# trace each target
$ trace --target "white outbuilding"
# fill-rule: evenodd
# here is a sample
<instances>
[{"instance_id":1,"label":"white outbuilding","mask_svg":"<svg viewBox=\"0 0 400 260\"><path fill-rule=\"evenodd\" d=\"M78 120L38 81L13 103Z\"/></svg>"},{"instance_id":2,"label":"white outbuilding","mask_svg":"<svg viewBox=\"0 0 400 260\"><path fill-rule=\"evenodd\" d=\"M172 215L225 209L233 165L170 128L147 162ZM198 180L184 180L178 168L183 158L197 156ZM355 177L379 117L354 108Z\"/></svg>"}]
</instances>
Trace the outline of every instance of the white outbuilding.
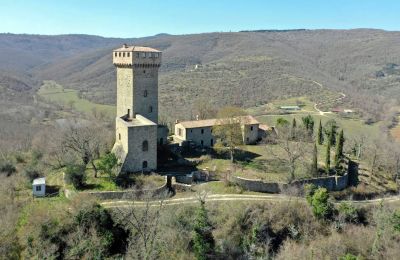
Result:
<instances>
[{"instance_id":1,"label":"white outbuilding","mask_svg":"<svg viewBox=\"0 0 400 260\"><path fill-rule=\"evenodd\" d=\"M33 180L32 189L33 187L33 195L37 197L41 197L45 196L46 188L46 182L45 177L41 177L43 178L38 178Z\"/></svg>"}]
</instances>

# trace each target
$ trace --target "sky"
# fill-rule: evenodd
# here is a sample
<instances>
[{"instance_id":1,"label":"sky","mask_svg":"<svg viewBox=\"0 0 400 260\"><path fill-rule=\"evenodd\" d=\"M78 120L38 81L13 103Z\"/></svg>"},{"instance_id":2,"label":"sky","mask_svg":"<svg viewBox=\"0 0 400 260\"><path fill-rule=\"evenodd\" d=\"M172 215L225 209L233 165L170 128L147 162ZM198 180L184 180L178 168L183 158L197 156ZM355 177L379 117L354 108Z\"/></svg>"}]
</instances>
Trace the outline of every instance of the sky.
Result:
<instances>
[{"instance_id":1,"label":"sky","mask_svg":"<svg viewBox=\"0 0 400 260\"><path fill-rule=\"evenodd\" d=\"M133 0L118 1L114 0L0 0L0 33L20 33L53 35L60 34L88 34L109 37L121 37L125 38L149 36L161 33L178 34L186 34L210 32L224 32L246 30L269 29L338 29L371 28L400 31L400 0L249 0L143 0L139 1Z\"/></svg>"}]
</instances>

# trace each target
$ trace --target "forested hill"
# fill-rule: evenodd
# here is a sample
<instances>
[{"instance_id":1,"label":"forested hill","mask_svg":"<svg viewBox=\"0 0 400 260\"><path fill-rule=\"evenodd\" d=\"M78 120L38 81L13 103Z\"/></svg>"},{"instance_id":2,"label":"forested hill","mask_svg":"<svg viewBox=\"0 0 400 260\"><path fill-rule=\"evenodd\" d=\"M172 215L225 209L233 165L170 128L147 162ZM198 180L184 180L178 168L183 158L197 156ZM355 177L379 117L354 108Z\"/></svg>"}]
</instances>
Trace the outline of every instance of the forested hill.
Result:
<instances>
[{"instance_id":1,"label":"forested hill","mask_svg":"<svg viewBox=\"0 0 400 260\"><path fill-rule=\"evenodd\" d=\"M387 104L395 104L400 98L400 32L392 32L377 30L359 29L357 30L320 30L266 31L223 33L210 33L179 36L164 34L144 38L128 39L107 38L85 35L71 35L49 36L0 34L0 86L11 92L32 93L46 79L56 80L67 88L79 89L82 95L97 102L111 104L115 102L115 72L111 59L111 50L124 43L150 46L163 50L163 63L160 76L160 100L164 115L174 113L172 117L191 117L190 108L196 100L205 97L215 106L230 104L242 106L252 106L265 103L272 99L303 95L307 95L320 100L321 88L334 92L344 92L349 98L349 104L363 111L370 117L379 117Z\"/></svg>"}]
</instances>

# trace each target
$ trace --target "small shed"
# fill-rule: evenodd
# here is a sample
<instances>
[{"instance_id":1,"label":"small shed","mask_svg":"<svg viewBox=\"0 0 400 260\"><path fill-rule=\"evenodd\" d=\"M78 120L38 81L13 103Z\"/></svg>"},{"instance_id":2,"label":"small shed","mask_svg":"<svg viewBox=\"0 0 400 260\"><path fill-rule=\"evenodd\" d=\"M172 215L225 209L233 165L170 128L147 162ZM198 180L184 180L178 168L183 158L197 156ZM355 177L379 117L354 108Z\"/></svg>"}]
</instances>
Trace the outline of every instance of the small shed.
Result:
<instances>
[{"instance_id":1,"label":"small shed","mask_svg":"<svg viewBox=\"0 0 400 260\"><path fill-rule=\"evenodd\" d=\"M45 177L41 177L43 178L38 178L33 180L32 189L33 187L33 195L37 197L41 197L45 196L46 188L46 182Z\"/></svg>"}]
</instances>

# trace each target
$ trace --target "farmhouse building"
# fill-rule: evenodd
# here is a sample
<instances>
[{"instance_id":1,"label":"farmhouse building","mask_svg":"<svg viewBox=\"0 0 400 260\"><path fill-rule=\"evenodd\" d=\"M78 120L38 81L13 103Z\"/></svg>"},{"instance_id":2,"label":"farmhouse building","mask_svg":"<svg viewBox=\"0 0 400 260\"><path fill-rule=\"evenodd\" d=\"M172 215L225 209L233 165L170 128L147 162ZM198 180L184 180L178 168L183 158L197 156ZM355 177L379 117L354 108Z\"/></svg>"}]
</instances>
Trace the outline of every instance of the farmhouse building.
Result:
<instances>
[{"instance_id":1,"label":"farmhouse building","mask_svg":"<svg viewBox=\"0 0 400 260\"><path fill-rule=\"evenodd\" d=\"M208 147L212 147L216 142L216 138L213 134L213 126L224 123L224 120L216 119L208 119L204 120L198 120L178 122L175 125L175 129L174 142L181 144L189 141L199 146ZM258 139L260 139L259 127L260 123L252 116L244 116L240 119L243 139L243 144L252 144L256 143Z\"/></svg>"}]
</instances>

